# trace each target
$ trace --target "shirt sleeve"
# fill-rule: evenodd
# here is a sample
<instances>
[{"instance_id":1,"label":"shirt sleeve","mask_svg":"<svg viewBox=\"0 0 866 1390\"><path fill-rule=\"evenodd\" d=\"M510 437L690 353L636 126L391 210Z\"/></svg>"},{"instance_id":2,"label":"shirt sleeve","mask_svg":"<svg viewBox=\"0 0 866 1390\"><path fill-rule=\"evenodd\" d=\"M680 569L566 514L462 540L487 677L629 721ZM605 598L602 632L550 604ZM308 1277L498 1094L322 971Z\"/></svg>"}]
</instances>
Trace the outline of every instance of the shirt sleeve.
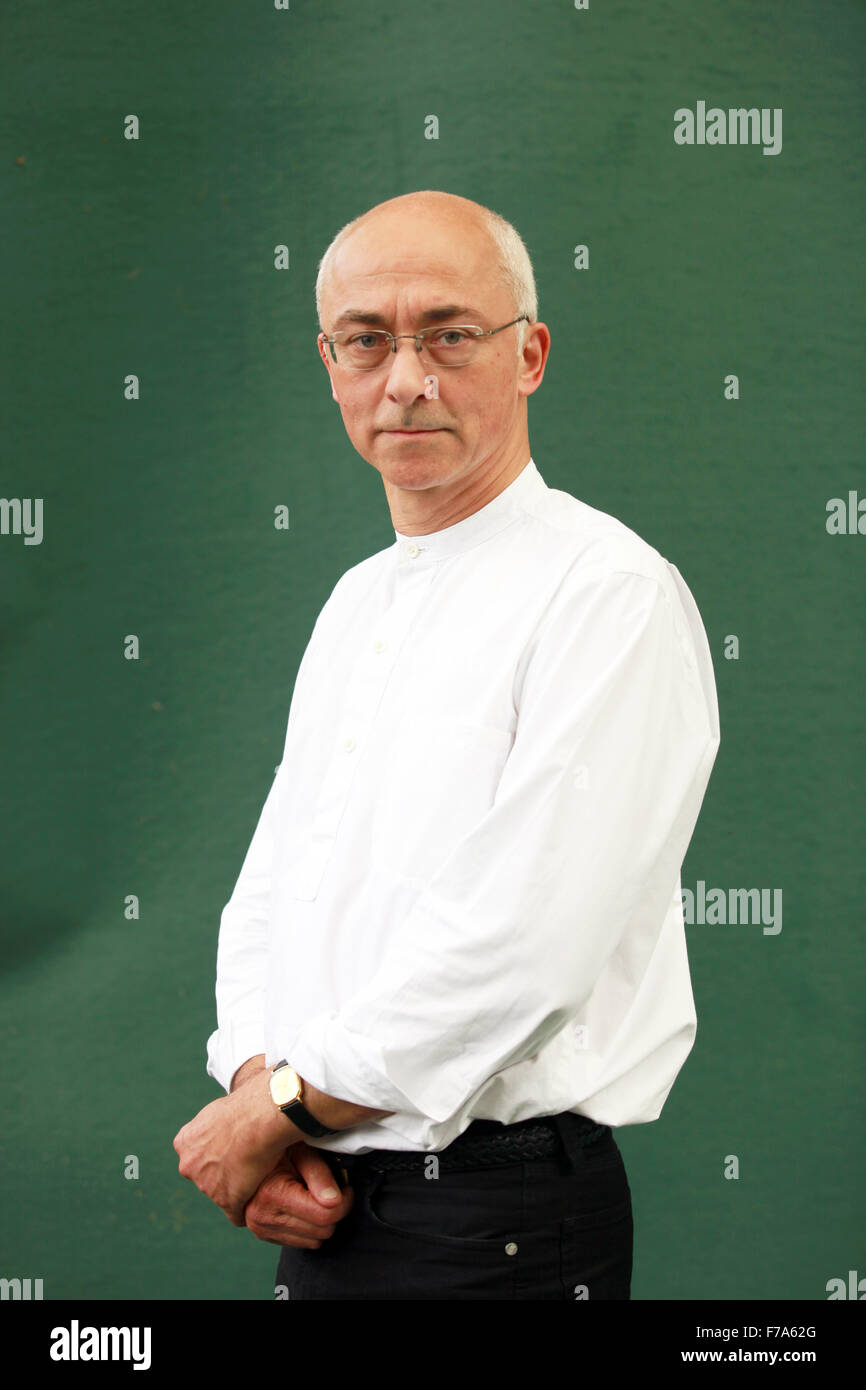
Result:
<instances>
[{"instance_id":1,"label":"shirt sleeve","mask_svg":"<svg viewBox=\"0 0 866 1390\"><path fill-rule=\"evenodd\" d=\"M234 1073L250 1057L266 1052L264 1013L265 985L269 951L271 894L279 795L288 758L293 722L290 708L281 764L275 775L233 892L221 915L217 955L216 994L218 1028L207 1038L207 1071L228 1093ZM316 620L295 679L295 692L300 688L337 593L346 575L338 581Z\"/></svg>"},{"instance_id":2,"label":"shirt sleeve","mask_svg":"<svg viewBox=\"0 0 866 1390\"><path fill-rule=\"evenodd\" d=\"M447 1121L496 1072L533 1056L578 1013L626 932L645 944L647 960L665 919L719 745L718 715L711 661L701 620L682 606L674 583L626 571L570 574L551 604L521 661L514 684L518 727L491 808L456 846L422 892L372 980L339 1011L313 1016L286 1046L291 1065L320 1090L362 1104Z\"/></svg>"},{"instance_id":3,"label":"shirt sleeve","mask_svg":"<svg viewBox=\"0 0 866 1390\"><path fill-rule=\"evenodd\" d=\"M207 1071L228 1093L235 1072L248 1058L266 1052L264 1034L264 986L269 934L269 909L279 771L272 784L232 894L221 915L217 959L216 997L218 1026L207 1041Z\"/></svg>"}]
</instances>

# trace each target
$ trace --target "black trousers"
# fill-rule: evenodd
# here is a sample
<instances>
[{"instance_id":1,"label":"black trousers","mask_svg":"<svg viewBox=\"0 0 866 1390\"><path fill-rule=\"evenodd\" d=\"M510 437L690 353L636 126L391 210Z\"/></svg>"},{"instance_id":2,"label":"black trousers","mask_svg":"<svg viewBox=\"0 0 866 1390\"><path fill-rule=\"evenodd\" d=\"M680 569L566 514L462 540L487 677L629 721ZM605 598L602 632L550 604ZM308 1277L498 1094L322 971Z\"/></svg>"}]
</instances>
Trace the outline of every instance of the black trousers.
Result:
<instances>
[{"instance_id":1,"label":"black trousers","mask_svg":"<svg viewBox=\"0 0 866 1390\"><path fill-rule=\"evenodd\" d=\"M571 1115L553 1116L561 1142L560 1158L520 1160L506 1165L436 1173L432 1155L420 1155L417 1172L377 1171L364 1155L356 1157L321 1150L342 1187L342 1165L356 1196L353 1208L317 1250L283 1247L276 1272L276 1299L363 1300L629 1300L634 1240L631 1195L622 1157L612 1133L590 1146L581 1148Z\"/></svg>"}]
</instances>

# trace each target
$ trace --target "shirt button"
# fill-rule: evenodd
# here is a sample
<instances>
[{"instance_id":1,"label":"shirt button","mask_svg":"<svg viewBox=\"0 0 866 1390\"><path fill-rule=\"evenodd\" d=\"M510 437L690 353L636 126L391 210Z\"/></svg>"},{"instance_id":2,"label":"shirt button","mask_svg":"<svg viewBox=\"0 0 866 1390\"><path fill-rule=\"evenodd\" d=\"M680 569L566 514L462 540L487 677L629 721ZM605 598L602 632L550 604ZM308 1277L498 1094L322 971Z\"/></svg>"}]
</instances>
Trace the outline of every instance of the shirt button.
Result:
<instances>
[{"instance_id":1,"label":"shirt button","mask_svg":"<svg viewBox=\"0 0 866 1390\"><path fill-rule=\"evenodd\" d=\"M354 750L356 746L356 741L354 737L349 736L344 740L343 747L346 752L350 752Z\"/></svg>"},{"instance_id":2,"label":"shirt button","mask_svg":"<svg viewBox=\"0 0 866 1390\"><path fill-rule=\"evenodd\" d=\"M376 639L373 643L373 650L380 654L387 646L387 642L381 639Z\"/></svg>"},{"instance_id":3,"label":"shirt button","mask_svg":"<svg viewBox=\"0 0 866 1390\"><path fill-rule=\"evenodd\" d=\"M512 1256L516 1254L518 1250L518 1245L514 1242L510 1242L505 1245L505 1253L510 1256Z\"/></svg>"},{"instance_id":4,"label":"shirt button","mask_svg":"<svg viewBox=\"0 0 866 1390\"><path fill-rule=\"evenodd\" d=\"M420 548L416 543L412 543L406 546L406 553L408 557L415 558L420 552Z\"/></svg>"}]
</instances>

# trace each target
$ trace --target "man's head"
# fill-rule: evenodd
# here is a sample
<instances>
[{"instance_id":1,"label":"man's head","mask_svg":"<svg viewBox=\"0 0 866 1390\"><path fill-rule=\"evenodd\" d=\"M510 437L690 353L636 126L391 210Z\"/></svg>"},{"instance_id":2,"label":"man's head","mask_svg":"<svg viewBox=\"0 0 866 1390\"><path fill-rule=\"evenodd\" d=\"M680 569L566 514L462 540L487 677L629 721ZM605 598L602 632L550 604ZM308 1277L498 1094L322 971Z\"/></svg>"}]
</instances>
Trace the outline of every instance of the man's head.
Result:
<instances>
[{"instance_id":1,"label":"man's head","mask_svg":"<svg viewBox=\"0 0 866 1390\"><path fill-rule=\"evenodd\" d=\"M317 340L348 435L359 454L382 474L392 511L408 517L452 513L454 499L496 493L526 463L529 453L526 398L540 385L550 344L546 325L536 323L537 303L531 264L520 236L504 219L468 199L430 189L401 196L378 205L340 230L320 262L315 294L322 333ZM470 324L486 330L500 328L524 313L529 319L480 340L472 361L465 365L436 364L419 355L411 339L401 339L381 365L368 370L352 366L336 346L336 363L326 339L339 330L385 329L403 335L434 324ZM433 487L440 490L413 499L397 488L420 493ZM427 384L432 374L436 379L434 395ZM444 320L436 313L450 309Z\"/></svg>"}]
</instances>

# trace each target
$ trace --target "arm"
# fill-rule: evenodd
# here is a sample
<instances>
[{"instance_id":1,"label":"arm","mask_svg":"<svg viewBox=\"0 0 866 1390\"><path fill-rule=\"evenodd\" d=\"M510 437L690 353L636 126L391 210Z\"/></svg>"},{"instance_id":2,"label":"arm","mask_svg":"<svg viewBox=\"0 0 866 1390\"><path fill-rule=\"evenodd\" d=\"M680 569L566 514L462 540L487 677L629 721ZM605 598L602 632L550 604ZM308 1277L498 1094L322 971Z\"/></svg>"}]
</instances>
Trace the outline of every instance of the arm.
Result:
<instances>
[{"instance_id":1,"label":"arm","mask_svg":"<svg viewBox=\"0 0 866 1390\"><path fill-rule=\"evenodd\" d=\"M304 1079L304 1107L318 1120L329 1128L338 1129L349 1128L370 1119L378 1119L393 1113L359 1105L325 1094ZM259 1054L242 1065L235 1074L231 1083L231 1093L265 1069L265 1054Z\"/></svg>"},{"instance_id":2,"label":"arm","mask_svg":"<svg viewBox=\"0 0 866 1390\"><path fill-rule=\"evenodd\" d=\"M245 1059L264 1053L263 1003L270 927L269 909L278 801L283 780L291 763L292 713L290 708L281 764L275 775L231 897L222 911L217 954L216 993L218 1027L207 1040L208 1071L229 1094L232 1088L232 1079ZM292 704L308 672L327 607L327 603L318 617L298 669Z\"/></svg>"},{"instance_id":3,"label":"arm","mask_svg":"<svg viewBox=\"0 0 866 1390\"><path fill-rule=\"evenodd\" d=\"M207 1042L207 1073L216 1079L228 1094L232 1088L232 1079L245 1059L264 1052L263 998L269 934L269 905L276 811L280 777L278 771L270 789L232 894L222 911L217 954L216 995L218 1027Z\"/></svg>"},{"instance_id":4,"label":"arm","mask_svg":"<svg viewBox=\"0 0 866 1390\"><path fill-rule=\"evenodd\" d=\"M252 1057L237 1070L232 1078L229 1092L233 1092L255 1073L265 1067L265 1054L261 1053L256 1056Z\"/></svg>"},{"instance_id":5,"label":"arm","mask_svg":"<svg viewBox=\"0 0 866 1390\"><path fill-rule=\"evenodd\" d=\"M637 963L649 959L668 909L718 748L718 713L704 629L689 622L672 586L643 573L575 570L562 584L521 663L515 683L518 728L492 806L427 884L373 978L338 1014L322 1013L278 1041L295 1068L322 1089L343 1087L361 1102L447 1120L497 1071L532 1057L578 1013L626 932ZM623 1013L631 995L623 990Z\"/></svg>"},{"instance_id":6,"label":"arm","mask_svg":"<svg viewBox=\"0 0 866 1390\"><path fill-rule=\"evenodd\" d=\"M276 1164L294 1173L293 1165L284 1161L289 1150L296 1147L302 1176L315 1180L317 1191L327 1203L339 1199L338 1217L345 1214L343 1201L331 1187L330 1173L322 1159L303 1142L305 1135L275 1108L267 1086L264 1046L263 1002L270 927L269 911L278 799L284 767L289 759L292 721L290 713L283 758L268 795L231 898L224 908L220 924L216 987L218 1027L208 1040L208 1072L224 1087L228 1096L207 1106L174 1137L173 1145L180 1158L179 1171L222 1207L233 1224L244 1225L244 1206ZM305 1098L311 1113L330 1128L340 1129L390 1112L354 1104L332 1096L305 1082ZM328 604L318 618L297 674L296 691L303 680ZM312 1197L305 1193L300 1217L309 1216ZM278 1195L286 1201L285 1179Z\"/></svg>"}]
</instances>

